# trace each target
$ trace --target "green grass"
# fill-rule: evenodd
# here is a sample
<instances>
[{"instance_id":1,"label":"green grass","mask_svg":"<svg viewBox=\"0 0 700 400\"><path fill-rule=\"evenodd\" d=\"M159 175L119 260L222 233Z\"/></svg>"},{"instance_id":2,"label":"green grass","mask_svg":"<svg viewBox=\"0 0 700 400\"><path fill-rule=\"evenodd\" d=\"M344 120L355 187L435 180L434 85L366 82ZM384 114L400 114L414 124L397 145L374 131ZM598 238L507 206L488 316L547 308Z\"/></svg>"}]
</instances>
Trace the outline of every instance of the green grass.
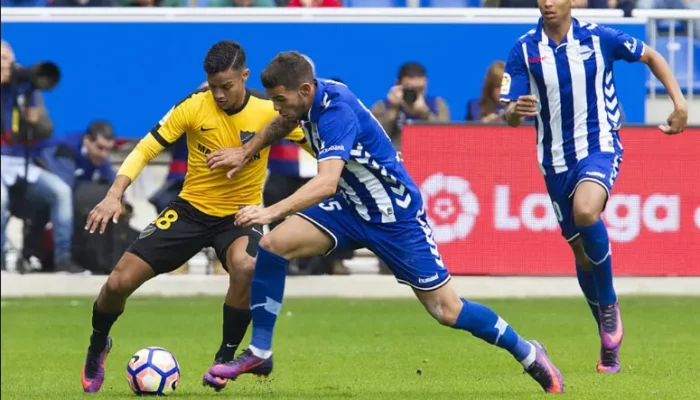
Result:
<instances>
[{"instance_id":1,"label":"green grass","mask_svg":"<svg viewBox=\"0 0 700 400\"><path fill-rule=\"evenodd\" d=\"M220 339L221 300L216 298L171 299L133 298L112 332L116 344L107 362L107 377L101 392L95 396L82 393L79 376L90 332L91 299L4 299L2 310L2 399L133 399L124 374L126 362L135 351L147 346L162 346L173 352L181 364L183 381L173 397L185 399L367 399L371 400L534 399L545 395L506 352L487 345L464 332L445 328L432 321L415 300L289 300L285 304L275 337L275 371L266 382L246 374L218 395L200 386L201 376L209 366ZM582 299L485 300L524 336L541 340L565 376L567 399L651 399L700 399L700 298L637 298L622 299L626 336L622 352L623 373L605 377L594 372L599 342L594 323Z\"/></svg>"}]
</instances>

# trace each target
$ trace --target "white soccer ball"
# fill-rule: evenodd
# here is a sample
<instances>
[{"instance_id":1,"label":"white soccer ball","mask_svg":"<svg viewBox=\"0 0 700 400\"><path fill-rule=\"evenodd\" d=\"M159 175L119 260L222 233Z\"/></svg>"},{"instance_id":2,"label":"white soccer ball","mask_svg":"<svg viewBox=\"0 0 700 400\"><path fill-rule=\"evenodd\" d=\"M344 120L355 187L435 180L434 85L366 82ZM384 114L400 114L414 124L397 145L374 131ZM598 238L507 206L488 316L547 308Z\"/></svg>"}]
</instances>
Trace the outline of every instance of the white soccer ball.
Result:
<instances>
[{"instance_id":1,"label":"white soccer ball","mask_svg":"<svg viewBox=\"0 0 700 400\"><path fill-rule=\"evenodd\" d=\"M126 370L126 376L130 387L135 394L140 395L166 395L174 391L178 385L180 380L180 372L179 365L174 355L167 350L159 347L147 347L136 352L129 361Z\"/></svg>"}]
</instances>

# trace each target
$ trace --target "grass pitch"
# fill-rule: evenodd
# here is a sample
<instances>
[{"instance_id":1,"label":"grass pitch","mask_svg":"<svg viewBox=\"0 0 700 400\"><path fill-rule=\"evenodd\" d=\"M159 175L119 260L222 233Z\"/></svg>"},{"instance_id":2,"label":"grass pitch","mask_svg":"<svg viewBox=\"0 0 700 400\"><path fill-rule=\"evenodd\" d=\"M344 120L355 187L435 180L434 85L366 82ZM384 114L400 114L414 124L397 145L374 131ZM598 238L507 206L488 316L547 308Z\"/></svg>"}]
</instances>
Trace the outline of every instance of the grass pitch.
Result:
<instances>
[{"instance_id":1,"label":"grass pitch","mask_svg":"<svg viewBox=\"0 0 700 400\"><path fill-rule=\"evenodd\" d=\"M182 383L172 397L184 399L306 399L431 400L454 399L536 399L546 395L506 352L490 346L461 331L438 326L415 300L396 300L290 299L284 304L275 338L275 370L268 381L245 375L218 394L201 386L201 377L210 364L220 340L222 299L204 297L183 299L133 298L112 332L116 344L107 361L107 377L101 392L95 395L83 394L79 376L88 342L92 299L11 299L2 301L2 400L67 399L133 399L123 371L132 353L146 346L162 346L173 352L181 363ZM525 337L541 340L564 375L567 399L623 400L652 399L700 399L700 298L630 297L621 301L626 336L622 349L623 373L606 377L595 372L599 341L594 323L583 299L484 300Z\"/></svg>"}]
</instances>

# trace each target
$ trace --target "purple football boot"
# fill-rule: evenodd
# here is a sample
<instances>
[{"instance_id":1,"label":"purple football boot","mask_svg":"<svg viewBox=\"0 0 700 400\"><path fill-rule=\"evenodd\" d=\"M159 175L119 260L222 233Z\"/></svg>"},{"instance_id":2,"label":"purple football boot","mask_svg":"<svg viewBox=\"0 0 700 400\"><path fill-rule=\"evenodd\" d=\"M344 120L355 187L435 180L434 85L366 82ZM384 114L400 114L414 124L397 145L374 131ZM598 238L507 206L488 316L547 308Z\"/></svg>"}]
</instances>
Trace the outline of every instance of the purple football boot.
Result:
<instances>
[{"instance_id":1,"label":"purple football boot","mask_svg":"<svg viewBox=\"0 0 700 400\"><path fill-rule=\"evenodd\" d=\"M81 377L82 385L85 392L94 393L99 391L104 381L105 372L104 367L105 361L112 347L112 339L108 336L104 350L97 354L92 354L89 350L86 359L85 364L82 370Z\"/></svg>"},{"instance_id":2,"label":"purple football boot","mask_svg":"<svg viewBox=\"0 0 700 400\"><path fill-rule=\"evenodd\" d=\"M536 358L532 365L525 370L547 393L564 393L564 382L561 373L554 365L549 358L543 345L536 341L533 340L529 342L536 348Z\"/></svg>"},{"instance_id":3,"label":"purple football boot","mask_svg":"<svg viewBox=\"0 0 700 400\"><path fill-rule=\"evenodd\" d=\"M601 349L600 358L597 364L597 371L601 373L616 373L620 371L619 350L621 344L624 336L624 331L622 323L618 303L607 307L601 307L599 314L601 323L600 324Z\"/></svg>"},{"instance_id":4,"label":"purple football boot","mask_svg":"<svg viewBox=\"0 0 700 400\"><path fill-rule=\"evenodd\" d=\"M240 375L248 373L260 376L267 376L272 372L273 366L273 361L272 356L266 359L255 356L249 349L247 349L232 361L224 364L217 364L211 367L208 373L217 378L223 378L231 380L235 380Z\"/></svg>"}]
</instances>

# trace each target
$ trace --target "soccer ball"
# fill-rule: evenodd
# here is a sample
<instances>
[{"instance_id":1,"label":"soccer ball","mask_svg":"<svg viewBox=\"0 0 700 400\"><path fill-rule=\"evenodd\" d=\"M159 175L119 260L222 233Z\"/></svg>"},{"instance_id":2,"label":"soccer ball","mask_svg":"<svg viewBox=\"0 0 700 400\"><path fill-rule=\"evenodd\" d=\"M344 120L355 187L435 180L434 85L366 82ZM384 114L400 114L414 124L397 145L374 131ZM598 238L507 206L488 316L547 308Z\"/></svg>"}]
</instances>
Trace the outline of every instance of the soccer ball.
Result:
<instances>
[{"instance_id":1,"label":"soccer ball","mask_svg":"<svg viewBox=\"0 0 700 400\"><path fill-rule=\"evenodd\" d=\"M147 347L135 353L129 361L126 370L126 376L130 387L135 394L140 395L165 395L174 391L179 383L180 379L180 372L179 365L174 355L165 349L158 347Z\"/></svg>"}]
</instances>

